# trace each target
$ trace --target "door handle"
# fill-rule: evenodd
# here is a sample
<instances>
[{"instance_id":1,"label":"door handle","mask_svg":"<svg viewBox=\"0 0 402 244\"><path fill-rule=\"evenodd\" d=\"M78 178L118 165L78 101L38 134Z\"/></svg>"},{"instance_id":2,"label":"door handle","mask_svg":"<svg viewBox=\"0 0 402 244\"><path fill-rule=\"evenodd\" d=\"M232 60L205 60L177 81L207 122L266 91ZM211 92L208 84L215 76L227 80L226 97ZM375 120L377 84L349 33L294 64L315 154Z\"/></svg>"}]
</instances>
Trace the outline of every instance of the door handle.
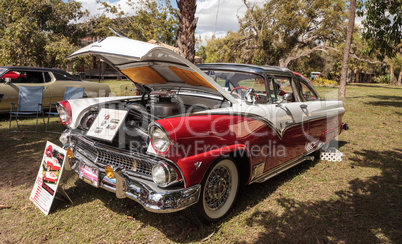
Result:
<instances>
[{"instance_id":1,"label":"door handle","mask_svg":"<svg viewBox=\"0 0 402 244\"><path fill-rule=\"evenodd\" d=\"M302 109L307 109L307 106L309 106L305 104L301 104L300 107Z\"/></svg>"}]
</instances>

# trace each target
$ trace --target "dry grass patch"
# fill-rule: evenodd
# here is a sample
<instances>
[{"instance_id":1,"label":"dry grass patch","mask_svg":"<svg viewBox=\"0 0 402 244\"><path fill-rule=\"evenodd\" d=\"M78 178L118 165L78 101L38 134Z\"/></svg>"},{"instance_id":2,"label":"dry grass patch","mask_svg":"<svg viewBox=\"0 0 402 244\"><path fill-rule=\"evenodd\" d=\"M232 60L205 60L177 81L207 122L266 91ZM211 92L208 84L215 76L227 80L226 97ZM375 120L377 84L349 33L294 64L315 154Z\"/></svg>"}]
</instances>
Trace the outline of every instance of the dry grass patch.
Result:
<instances>
[{"instance_id":1,"label":"dry grass patch","mask_svg":"<svg viewBox=\"0 0 402 244\"><path fill-rule=\"evenodd\" d=\"M240 243L402 243L402 194L401 189L402 141L401 137L402 89L383 85L354 84L347 87L347 100L344 102L347 112L343 120L348 122L351 129L339 136L337 142L344 155L342 162L313 161L303 163L263 183L242 187L234 209L225 220L209 227L199 228L189 223L182 213L164 214L156 214L147 212L138 204L128 199L118 199L111 193L92 187L72 176L65 183L65 188L75 204L58 201L55 202L50 215L46 217L28 200L40 162L46 141L58 142L58 135L41 132L37 134L8 134L7 116L1 118L0 169L3 174L0 181L0 205L12 206L0 210L0 243L79 242L106 243L171 243L175 242ZM334 96L338 89L321 87L319 92ZM53 125L63 130L58 123ZM112 84L117 89L120 85Z\"/></svg>"}]
</instances>

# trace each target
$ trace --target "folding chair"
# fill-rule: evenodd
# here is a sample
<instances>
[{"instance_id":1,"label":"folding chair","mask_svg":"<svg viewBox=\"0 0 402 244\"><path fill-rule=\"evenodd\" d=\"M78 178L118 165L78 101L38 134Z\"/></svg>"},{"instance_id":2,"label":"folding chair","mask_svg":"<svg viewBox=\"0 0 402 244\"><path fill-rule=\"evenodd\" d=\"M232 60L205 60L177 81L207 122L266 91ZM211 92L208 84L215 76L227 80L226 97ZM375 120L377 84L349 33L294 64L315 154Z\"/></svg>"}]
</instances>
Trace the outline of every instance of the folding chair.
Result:
<instances>
[{"instance_id":1,"label":"folding chair","mask_svg":"<svg viewBox=\"0 0 402 244\"><path fill-rule=\"evenodd\" d=\"M11 103L10 114L9 132L22 132L20 131L11 131L11 127L12 119L15 117L18 129L20 129L20 126L18 122L18 117L36 117L36 124L35 131L23 131L26 132L37 132L38 126L38 122L39 114L41 114L45 124L43 109L42 111L42 99L44 86L20 86L19 91L19 95L17 107L16 108L16 103ZM28 125L20 125L23 126L30 126Z\"/></svg>"},{"instance_id":2,"label":"folding chair","mask_svg":"<svg viewBox=\"0 0 402 244\"><path fill-rule=\"evenodd\" d=\"M84 94L84 88L82 87L66 87L63 100L67 100L72 99L82 98ZM57 105L54 103L50 103L49 111L47 113L46 111L47 117L47 121L45 131L48 132L53 132L48 130L49 121L50 117L56 117L59 115L58 112L52 112L52 106L53 106Z\"/></svg>"}]
</instances>

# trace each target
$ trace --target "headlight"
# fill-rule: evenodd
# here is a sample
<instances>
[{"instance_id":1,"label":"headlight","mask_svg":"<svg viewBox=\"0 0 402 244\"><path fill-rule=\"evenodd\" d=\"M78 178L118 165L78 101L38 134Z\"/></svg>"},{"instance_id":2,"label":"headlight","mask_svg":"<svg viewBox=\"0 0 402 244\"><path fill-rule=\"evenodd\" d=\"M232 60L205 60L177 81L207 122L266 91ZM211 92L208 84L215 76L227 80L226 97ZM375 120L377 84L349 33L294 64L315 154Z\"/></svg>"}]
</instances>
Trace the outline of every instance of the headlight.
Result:
<instances>
[{"instance_id":1,"label":"headlight","mask_svg":"<svg viewBox=\"0 0 402 244\"><path fill-rule=\"evenodd\" d=\"M90 128L97 116L97 114L91 113L92 114L88 114L84 116L81 120L80 125L83 130L88 130Z\"/></svg>"},{"instance_id":2,"label":"headlight","mask_svg":"<svg viewBox=\"0 0 402 244\"><path fill-rule=\"evenodd\" d=\"M169 137L165 131L157 125L156 124L152 124L149 130L149 134L151 141L152 146L155 150L157 152L161 154L165 154L168 150L171 144L170 138Z\"/></svg>"},{"instance_id":3,"label":"headlight","mask_svg":"<svg viewBox=\"0 0 402 244\"><path fill-rule=\"evenodd\" d=\"M154 182L158 185L164 187L169 185L177 180L177 174L175 170L169 166L164 163L160 162L159 164L155 165L152 169L152 177Z\"/></svg>"},{"instance_id":4,"label":"headlight","mask_svg":"<svg viewBox=\"0 0 402 244\"><path fill-rule=\"evenodd\" d=\"M71 122L72 112L71 107L68 101L62 101L58 102L56 107L59 114L59 116L61 123L65 125L69 125Z\"/></svg>"}]
</instances>

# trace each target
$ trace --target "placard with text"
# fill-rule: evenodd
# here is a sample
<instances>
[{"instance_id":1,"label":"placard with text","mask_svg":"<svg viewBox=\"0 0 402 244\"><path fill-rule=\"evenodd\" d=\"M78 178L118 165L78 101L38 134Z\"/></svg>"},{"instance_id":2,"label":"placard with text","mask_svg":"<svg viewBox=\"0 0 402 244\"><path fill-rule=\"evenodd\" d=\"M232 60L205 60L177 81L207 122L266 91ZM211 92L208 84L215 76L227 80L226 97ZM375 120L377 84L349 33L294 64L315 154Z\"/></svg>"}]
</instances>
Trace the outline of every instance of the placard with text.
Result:
<instances>
[{"instance_id":1,"label":"placard with text","mask_svg":"<svg viewBox=\"0 0 402 244\"><path fill-rule=\"evenodd\" d=\"M35 182L33 189L30 196L30 200L47 216L49 212L57 191L63 171L64 165L66 158L66 151L60 147L48 141L46 145L40 167Z\"/></svg>"}]
</instances>

